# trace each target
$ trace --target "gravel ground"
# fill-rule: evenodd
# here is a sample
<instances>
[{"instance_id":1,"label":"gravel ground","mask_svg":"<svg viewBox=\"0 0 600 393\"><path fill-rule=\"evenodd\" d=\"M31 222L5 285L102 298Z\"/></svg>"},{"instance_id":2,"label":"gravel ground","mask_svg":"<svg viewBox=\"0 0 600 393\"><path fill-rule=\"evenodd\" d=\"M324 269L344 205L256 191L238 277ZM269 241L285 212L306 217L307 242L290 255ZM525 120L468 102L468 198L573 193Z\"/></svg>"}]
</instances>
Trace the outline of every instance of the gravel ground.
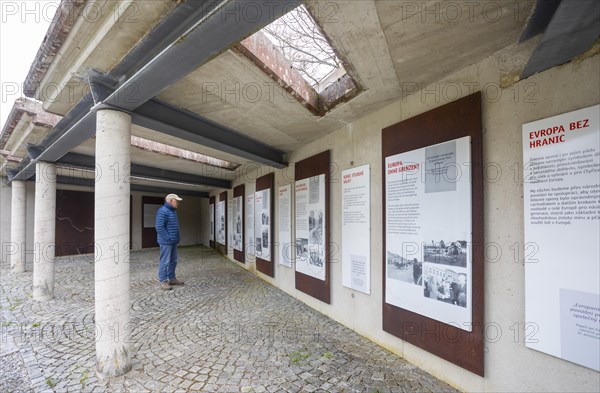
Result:
<instances>
[{"instance_id":1,"label":"gravel ground","mask_svg":"<svg viewBox=\"0 0 600 393\"><path fill-rule=\"evenodd\" d=\"M0 392L5 393L18 393L33 392L33 389L29 388L30 384L29 378L19 352L13 352L12 354L8 354L0 357Z\"/></svg>"}]
</instances>

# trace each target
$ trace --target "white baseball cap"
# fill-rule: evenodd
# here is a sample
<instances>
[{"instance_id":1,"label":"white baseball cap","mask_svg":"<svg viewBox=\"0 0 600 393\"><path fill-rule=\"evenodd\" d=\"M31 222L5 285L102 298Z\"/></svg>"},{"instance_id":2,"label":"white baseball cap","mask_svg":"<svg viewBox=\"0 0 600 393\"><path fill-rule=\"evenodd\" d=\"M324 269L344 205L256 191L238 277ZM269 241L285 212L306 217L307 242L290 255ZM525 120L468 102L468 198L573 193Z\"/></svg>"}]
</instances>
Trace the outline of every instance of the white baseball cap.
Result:
<instances>
[{"instance_id":1,"label":"white baseball cap","mask_svg":"<svg viewBox=\"0 0 600 393\"><path fill-rule=\"evenodd\" d=\"M175 194L170 194L166 196L165 200L168 201L172 200L174 199L178 201L180 201L184 200L177 195Z\"/></svg>"}]
</instances>

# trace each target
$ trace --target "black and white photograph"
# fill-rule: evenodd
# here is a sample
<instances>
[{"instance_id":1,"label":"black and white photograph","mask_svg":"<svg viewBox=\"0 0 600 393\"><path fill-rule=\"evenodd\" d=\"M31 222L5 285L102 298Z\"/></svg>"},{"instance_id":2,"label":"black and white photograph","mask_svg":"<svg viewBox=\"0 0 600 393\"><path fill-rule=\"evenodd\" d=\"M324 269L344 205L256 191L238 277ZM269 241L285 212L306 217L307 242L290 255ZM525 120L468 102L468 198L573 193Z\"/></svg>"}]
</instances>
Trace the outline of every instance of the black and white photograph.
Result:
<instances>
[{"instance_id":1,"label":"black and white photograph","mask_svg":"<svg viewBox=\"0 0 600 393\"><path fill-rule=\"evenodd\" d=\"M308 260L309 265L319 267L323 267L323 263L324 261L322 256L318 249L311 249L309 252L310 256L309 261Z\"/></svg>"},{"instance_id":2,"label":"black and white photograph","mask_svg":"<svg viewBox=\"0 0 600 393\"><path fill-rule=\"evenodd\" d=\"M319 210L315 211L316 210L311 210L309 216L309 239L311 244L318 244L323 245L323 211Z\"/></svg>"},{"instance_id":3,"label":"black and white photograph","mask_svg":"<svg viewBox=\"0 0 600 393\"><path fill-rule=\"evenodd\" d=\"M467 277L465 273L458 273L450 269L443 268L430 264L426 264L423 271L424 289L423 295L427 298L462 307L466 307L467 303Z\"/></svg>"},{"instance_id":4,"label":"black and white photograph","mask_svg":"<svg viewBox=\"0 0 600 393\"><path fill-rule=\"evenodd\" d=\"M241 235L242 231L241 213L238 209L239 214L238 212L236 219L236 224L235 233Z\"/></svg>"},{"instance_id":5,"label":"black and white photograph","mask_svg":"<svg viewBox=\"0 0 600 393\"><path fill-rule=\"evenodd\" d=\"M256 254L257 256L261 256L262 252L262 240L259 236L258 238L257 236L255 244Z\"/></svg>"},{"instance_id":6,"label":"black and white photograph","mask_svg":"<svg viewBox=\"0 0 600 393\"><path fill-rule=\"evenodd\" d=\"M268 227L262 229L262 247L264 248L268 248L269 246L269 231Z\"/></svg>"},{"instance_id":7,"label":"black and white photograph","mask_svg":"<svg viewBox=\"0 0 600 393\"><path fill-rule=\"evenodd\" d=\"M263 211L262 214L262 225L269 225L269 213L265 211Z\"/></svg>"},{"instance_id":8,"label":"black and white photograph","mask_svg":"<svg viewBox=\"0 0 600 393\"><path fill-rule=\"evenodd\" d=\"M387 254L387 277L394 280L397 280L420 286L422 285L422 262L418 261L417 258L404 258L399 254L388 251Z\"/></svg>"},{"instance_id":9,"label":"black and white photograph","mask_svg":"<svg viewBox=\"0 0 600 393\"><path fill-rule=\"evenodd\" d=\"M218 226L218 238L221 244L225 243L224 242L225 236L225 217L223 216L220 217L220 222Z\"/></svg>"},{"instance_id":10,"label":"black and white photograph","mask_svg":"<svg viewBox=\"0 0 600 393\"><path fill-rule=\"evenodd\" d=\"M296 241L296 259L306 261L308 258L308 239L304 238L297 238Z\"/></svg>"},{"instance_id":11,"label":"black and white photograph","mask_svg":"<svg viewBox=\"0 0 600 393\"><path fill-rule=\"evenodd\" d=\"M234 248L239 251L243 250L242 249L242 243L241 238L242 240L241 234L237 234L236 232L233 237Z\"/></svg>"},{"instance_id":12,"label":"black and white photograph","mask_svg":"<svg viewBox=\"0 0 600 393\"><path fill-rule=\"evenodd\" d=\"M445 240L441 239L439 240L432 240L423 244L423 249L424 261L433 263L466 268L467 264L467 240L453 240L449 239Z\"/></svg>"}]
</instances>

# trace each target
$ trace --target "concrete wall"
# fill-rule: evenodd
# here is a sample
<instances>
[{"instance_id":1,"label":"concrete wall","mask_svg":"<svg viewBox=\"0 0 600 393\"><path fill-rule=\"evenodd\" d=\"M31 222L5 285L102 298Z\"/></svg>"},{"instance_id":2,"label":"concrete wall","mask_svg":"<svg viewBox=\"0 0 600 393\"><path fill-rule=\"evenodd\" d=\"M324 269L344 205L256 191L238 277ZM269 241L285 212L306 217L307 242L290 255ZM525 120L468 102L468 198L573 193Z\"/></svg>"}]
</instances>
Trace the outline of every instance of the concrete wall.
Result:
<instances>
[{"instance_id":1,"label":"concrete wall","mask_svg":"<svg viewBox=\"0 0 600 393\"><path fill-rule=\"evenodd\" d=\"M180 246L187 246L204 244L208 245L209 234L208 211L208 198L184 196L184 201L178 210L178 216L180 221L181 239ZM27 184L26 249L26 267L31 272L33 260L33 236L35 189L35 182L30 180ZM3 183L0 192L0 244L4 245L10 242L10 217L12 189ZM135 250L139 250L141 246L142 212L142 195L165 197L161 194L152 194L137 192L132 192L132 242ZM57 189L87 192L93 192L92 188L79 186L68 186L58 184ZM5 254L2 250L2 262L5 262Z\"/></svg>"},{"instance_id":2,"label":"concrete wall","mask_svg":"<svg viewBox=\"0 0 600 393\"><path fill-rule=\"evenodd\" d=\"M188 196L181 196L184 200L180 205L177 211L180 224L181 240L180 246L186 246L203 244L202 226L203 220L202 207L204 203L208 207L208 199ZM132 192L132 207L131 211L132 217L132 242L134 246L134 250L140 250L142 242L142 196L150 196L165 197L161 194L152 194L137 192ZM204 224L207 229L209 224ZM208 233L205 238L208 239Z\"/></svg>"},{"instance_id":3,"label":"concrete wall","mask_svg":"<svg viewBox=\"0 0 600 393\"><path fill-rule=\"evenodd\" d=\"M197 225L199 228L198 243L209 247L210 231L210 223L209 202L208 198L203 198L199 200L200 208L200 216Z\"/></svg>"},{"instance_id":4,"label":"concrete wall","mask_svg":"<svg viewBox=\"0 0 600 393\"><path fill-rule=\"evenodd\" d=\"M493 392L534 391L600 391L600 378L597 372L527 348L524 343L524 267L522 261L515 261L513 248L523 247L522 124L600 103L600 55L554 68L504 89L500 89L502 57L494 55L408 97L392 104L311 143L291 153L288 160L293 163L328 149L332 152L332 172L330 225L332 242L341 245L341 170L367 163L371 165L371 234L371 294L367 295L341 286L342 270L339 252L332 256L331 277L332 283L331 306L295 290L294 270L277 265L274 279L255 273L262 278L321 312L396 353L418 366L461 390ZM375 201L382 201L381 129L470 94L479 90L483 92L483 149L486 172L484 176L485 242L499 245L503 254L493 262L485 261L485 322L500 328L487 333L485 345L485 378L475 375L382 331L382 206ZM275 171L276 187L293 182L293 164L286 171L263 167L237 180L234 184L246 183L247 194L253 190L255 178ZM278 241L277 217L275 217L274 242ZM255 271L254 264L248 262L244 268Z\"/></svg>"}]
</instances>

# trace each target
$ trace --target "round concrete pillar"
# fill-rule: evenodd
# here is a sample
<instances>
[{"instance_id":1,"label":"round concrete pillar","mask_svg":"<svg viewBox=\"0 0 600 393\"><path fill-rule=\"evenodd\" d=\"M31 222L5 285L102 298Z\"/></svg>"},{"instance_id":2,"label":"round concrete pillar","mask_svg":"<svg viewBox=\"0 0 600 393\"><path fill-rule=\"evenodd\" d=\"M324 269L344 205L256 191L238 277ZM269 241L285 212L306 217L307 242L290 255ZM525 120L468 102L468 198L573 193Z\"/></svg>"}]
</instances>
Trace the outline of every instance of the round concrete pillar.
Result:
<instances>
[{"instance_id":1,"label":"round concrete pillar","mask_svg":"<svg viewBox=\"0 0 600 393\"><path fill-rule=\"evenodd\" d=\"M34 210L34 252L33 275L33 299L39 301L46 301L54 298L54 269L55 247L56 193L56 166L52 164L43 162L37 162L36 167L35 199Z\"/></svg>"},{"instance_id":2,"label":"round concrete pillar","mask_svg":"<svg viewBox=\"0 0 600 393\"><path fill-rule=\"evenodd\" d=\"M131 118L128 114L113 110L98 110L97 115L96 140L95 230L95 295L96 349L97 369L100 376L118 376L126 373L132 368L129 338L130 332L129 232L130 220L130 185L129 181L130 169Z\"/></svg>"},{"instance_id":3,"label":"round concrete pillar","mask_svg":"<svg viewBox=\"0 0 600 393\"><path fill-rule=\"evenodd\" d=\"M22 273L26 271L25 257L26 231L26 182L15 180L10 184L12 185L11 208L11 242L10 265L12 273Z\"/></svg>"}]
</instances>

